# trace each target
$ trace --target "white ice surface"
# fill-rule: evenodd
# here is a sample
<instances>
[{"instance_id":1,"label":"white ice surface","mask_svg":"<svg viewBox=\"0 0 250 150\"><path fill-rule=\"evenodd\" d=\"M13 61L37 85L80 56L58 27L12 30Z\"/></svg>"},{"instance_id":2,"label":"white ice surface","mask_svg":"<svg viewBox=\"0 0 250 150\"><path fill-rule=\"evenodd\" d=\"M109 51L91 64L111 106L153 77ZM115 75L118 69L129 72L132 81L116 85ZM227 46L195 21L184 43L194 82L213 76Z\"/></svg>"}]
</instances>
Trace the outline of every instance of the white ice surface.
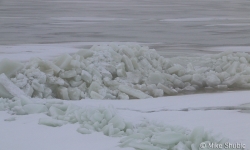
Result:
<instances>
[{"instance_id":1,"label":"white ice surface","mask_svg":"<svg viewBox=\"0 0 250 150\"><path fill-rule=\"evenodd\" d=\"M244 143L249 147L250 141L250 130L247 129L250 127L249 114L245 113L241 113L237 110L203 110L204 107L217 108L221 106L239 106L242 104L249 103L250 92L246 91L242 91L238 92L230 92L211 94L200 94L181 96L176 96L160 98L137 100L122 100L118 101L106 100L93 100L71 101L64 101L64 103L72 103L79 106L85 106L114 105L119 111L121 116L126 120L131 121L135 124L143 120L144 118L155 121L162 122L169 125L175 125L185 127L191 130L198 126L204 126L207 131L211 130L215 133L220 133L225 137L232 139L234 141ZM79 125L77 124L68 124L61 127L50 127L38 125L39 118L48 116L43 114L16 116L16 121L8 122L3 120L12 116L4 112L0 112L1 119L0 122L0 128L2 131L0 135L0 145L5 149L17 150L22 149L31 150L36 149L41 150L45 149L52 150L58 149L62 150L73 149L77 150L83 148L95 150L119 150L122 148L116 147L120 138L113 138L104 136L102 133L94 133L87 135L79 134L76 130ZM183 108L199 108L202 110L179 111L168 111L165 109L176 110ZM16 141L14 145L11 141ZM99 144L95 144L97 140Z\"/></svg>"},{"instance_id":2,"label":"white ice surface","mask_svg":"<svg viewBox=\"0 0 250 150\"><path fill-rule=\"evenodd\" d=\"M118 101L106 100L93 100L71 101L63 101L66 103L73 103L80 106L84 106L89 105L93 106L106 105L112 105L118 109L123 118L134 123L139 123L142 119L147 118L151 120L160 121L170 125L177 125L191 129L192 129L198 126L204 126L206 130L212 130L216 133L222 133L224 137L227 137L235 141L238 141L247 145L248 149L250 145L250 132L249 127L250 125L249 114L245 113L240 113L239 110L203 110L204 107L217 108L227 106L238 106L242 104L249 103L250 91L241 91L239 92L229 92L209 94L201 94L178 96L172 96L159 98L140 100L122 100ZM103 150L134 150L131 148L121 148L117 147L119 138L109 137L105 136L101 133L94 133L86 135L80 134L76 130L79 125L73 124L69 124L56 128L38 125L39 118L44 117L48 117L44 114L35 114L20 116L15 116L17 120L9 122L4 120L13 116L4 111L0 111L0 140L0 146L5 150L35 150L58 150L56 149L65 150L72 149L76 150L80 149ZM78 51L77 46L65 45L56 46L54 45L10 46L1 46L0 49L1 54L0 59L5 58L16 60L27 61L30 57L34 57L38 56L47 59L51 58L61 53ZM185 108L200 108L200 110L180 111L163 111L167 109L176 110ZM153 112L147 113L147 111L160 111L158 112ZM233 51L237 51L236 47ZM32 52L26 52L26 50L31 51Z\"/></svg>"},{"instance_id":3,"label":"white ice surface","mask_svg":"<svg viewBox=\"0 0 250 150\"><path fill-rule=\"evenodd\" d=\"M207 48L204 50L210 51L214 51L221 52L225 51L240 52L250 52L250 47L248 46L229 46L231 47L225 46L221 46L223 47L215 47Z\"/></svg>"},{"instance_id":4,"label":"white ice surface","mask_svg":"<svg viewBox=\"0 0 250 150\"><path fill-rule=\"evenodd\" d=\"M66 43L54 44L33 44L13 45L0 45L0 60L7 58L11 60L26 61L30 60L30 58L34 57L38 57L42 59L50 59L60 55L60 54L67 53L74 53L78 51L80 46L81 47L88 45L101 44L99 45L106 44L108 43L106 42L102 42L104 43L98 42L75 42L73 43Z\"/></svg>"}]
</instances>

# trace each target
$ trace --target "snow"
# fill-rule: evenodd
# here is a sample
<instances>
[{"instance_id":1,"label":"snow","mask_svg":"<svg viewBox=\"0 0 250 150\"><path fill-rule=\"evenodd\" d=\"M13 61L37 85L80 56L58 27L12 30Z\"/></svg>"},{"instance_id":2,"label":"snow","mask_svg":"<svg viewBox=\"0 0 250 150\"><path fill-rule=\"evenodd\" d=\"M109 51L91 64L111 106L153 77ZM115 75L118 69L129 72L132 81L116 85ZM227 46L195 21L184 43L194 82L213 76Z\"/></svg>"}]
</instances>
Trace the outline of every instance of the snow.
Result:
<instances>
[{"instance_id":1,"label":"snow","mask_svg":"<svg viewBox=\"0 0 250 150\"><path fill-rule=\"evenodd\" d=\"M3 100L0 104L0 110L5 110L0 112L1 119L0 124L1 133L0 136L0 145L5 149L17 150L22 149L32 150L36 149L40 150L44 149L53 150L58 149L62 150L71 149L116 150L133 150L133 148L119 148L121 137L112 137L106 136L101 132L92 131L85 128L79 128L79 123L73 124L58 120L54 117L59 114L62 115L66 112L68 114L79 108L97 108L100 106L107 107L111 105L118 110L120 118L133 124L138 127L146 120L152 122L148 125L153 125L156 121L167 125L184 127L190 132L197 127L203 126L205 131L212 135L211 130L214 134L221 133L223 137L229 138L233 142L239 142L247 145L247 149L250 145L249 116L249 99L250 95L249 91L228 91L223 93L184 95L172 96L155 98L151 98L139 100L96 100L88 99L77 101L71 101L51 99L29 98L22 97L20 103L10 103L12 110L6 110ZM221 76L209 75L207 81L210 86L217 84ZM58 54L56 50L54 52L45 54L41 59L50 59ZM65 52L69 53L73 52L77 52L79 48L64 48ZM203 84L198 77L194 79L186 76L186 80L193 80L199 84ZM29 57L33 57L37 53L31 53L24 58L18 58L23 61L27 61ZM174 90L160 84L156 86L163 90ZM161 76L158 74L152 74L150 82L156 82L155 76ZM129 143L130 147L142 147L137 143ZM9 54L8 57L17 60L15 54ZM15 115L15 113L22 113L26 114L28 112L33 113L28 115ZM59 127L52 127L41 125L53 123L52 126L61 126ZM95 86L92 91L97 93L99 86ZM228 72L234 72L235 64ZM175 81L174 83L179 84L170 76L168 76L169 79ZM101 116L96 114L95 118L98 120ZM163 135L158 135L153 138L158 139ZM183 147L183 143L179 143L177 147ZM68 110L66 106L75 106ZM52 117L47 116L47 110L52 116ZM23 49L22 45L15 48ZM242 58L242 63L246 62ZM117 125L122 128L122 124ZM49 44L46 48L50 49ZM40 109L31 109L36 107ZM177 139L179 135L175 134ZM230 55L227 59L231 59ZM14 145L12 141L16 141ZM143 149L149 148L145 146ZM204 71L201 68L200 72ZM234 83L234 80L229 81ZM17 100L20 98L13 98ZM39 82L43 82L41 79ZM55 80L50 82L56 82Z\"/></svg>"}]
</instances>

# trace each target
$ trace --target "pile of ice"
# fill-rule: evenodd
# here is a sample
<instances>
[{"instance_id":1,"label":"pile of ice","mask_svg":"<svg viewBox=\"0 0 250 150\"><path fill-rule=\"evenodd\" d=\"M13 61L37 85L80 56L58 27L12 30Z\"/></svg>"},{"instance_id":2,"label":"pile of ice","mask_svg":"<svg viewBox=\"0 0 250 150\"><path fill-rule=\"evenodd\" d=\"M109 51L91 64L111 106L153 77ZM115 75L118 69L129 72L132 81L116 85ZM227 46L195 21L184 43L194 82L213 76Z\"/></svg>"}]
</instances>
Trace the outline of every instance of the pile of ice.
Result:
<instances>
[{"instance_id":1,"label":"pile of ice","mask_svg":"<svg viewBox=\"0 0 250 150\"><path fill-rule=\"evenodd\" d=\"M89 49L83 49L73 54L63 54L51 61L38 58L32 58L28 63L23 64L5 59L0 62L0 73L4 73L11 81L27 95L31 97L46 98L57 98L67 100L76 100L88 98L95 99L143 99L153 97L158 97L186 92L192 92L200 90L226 90L235 88L239 89L246 88L250 88L250 55L246 53L236 52L238 53L228 52L196 58L174 58L168 59L161 56L153 49L147 47L134 44L119 45L115 44L110 45L94 46ZM7 90L7 95L0 92L0 97L14 97L11 91ZM5 85L0 82L0 88L6 91Z\"/></svg>"},{"instance_id":2,"label":"pile of ice","mask_svg":"<svg viewBox=\"0 0 250 150\"><path fill-rule=\"evenodd\" d=\"M104 135L114 137L121 137L119 147L132 147L138 150L198 150L202 142L224 144L222 143L228 142L228 139L222 138L220 136L212 134L212 132L205 132L203 128L200 127L195 129L191 132L183 127L168 126L162 123L155 123L144 120L140 123L136 125L124 120L122 116L120 116L117 110L111 106L109 107L82 107L71 104L63 103L63 101L50 99L46 100L38 99L30 99L24 96L15 97L11 99L6 99L0 98L0 111L2 110L8 111L13 115L23 115L39 113L47 114L49 117L39 118L39 124L54 127L77 123L80 127L76 131L82 134L89 134L93 132L102 132ZM16 119L12 117L4 120L6 121L13 121Z\"/></svg>"}]
</instances>

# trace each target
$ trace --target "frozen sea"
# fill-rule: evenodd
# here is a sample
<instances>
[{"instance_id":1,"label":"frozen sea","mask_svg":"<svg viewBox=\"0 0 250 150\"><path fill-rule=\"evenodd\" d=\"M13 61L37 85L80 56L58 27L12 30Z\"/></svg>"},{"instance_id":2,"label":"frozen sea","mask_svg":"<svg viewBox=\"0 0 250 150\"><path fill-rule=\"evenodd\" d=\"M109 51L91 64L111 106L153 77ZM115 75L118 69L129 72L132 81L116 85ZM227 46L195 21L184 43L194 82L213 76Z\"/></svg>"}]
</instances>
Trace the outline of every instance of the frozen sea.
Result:
<instances>
[{"instance_id":1,"label":"frozen sea","mask_svg":"<svg viewBox=\"0 0 250 150\"><path fill-rule=\"evenodd\" d=\"M43 59L51 59L62 53L73 53L84 47L89 47L93 44L107 42L137 42L154 48L162 55L166 57L183 56L194 56L223 51L239 51L250 52L250 0L116 0L71 0L0 0L0 59L7 58L14 60L27 61L32 57L39 57ZM175 125L185 127L191 130L198 126L204 127L206 131L212 131L237 142L246 144L248 150L250 145L249 110L244 111L240 109L242 105L250 103L249 96L249 91L229 91L224 93L184 95L130 101L92 100L70 101L64 101L64 103L73 104L82 107L88 106L113 105L124 119L131 121L135 124L146 118L150 120L162 122L169 125ZM134 150L134 148L118 148L120 138L116 138L105 136L101 133L95 132L89 135L83 135L77 132L78 124L68 124L55 128L44 126L38 124L39 118L48 117L45 113L25 115L14 115L8 111L0 111L0 150L59 150L78 150L82 149L101 150ZM15 117L14 121L6 121L4 120Z\"/></svg>"},{"instance_id":2,"label":"frozen sea","mask_svg":"<svg viewBox=\"0 0 250 150\"><path fill-rule=\"evenodd\" d=\"M133 0L64 0L0 0L0 45L27 44L61 43L70 42L135 42L144 43L157 50L166 56L174 56L187 55L192 56L207 53L211 53L210 49L225 47L243 47L250 46L250 0L211 0L207 1L193 0Z\"/></svg>"}]
</instances>

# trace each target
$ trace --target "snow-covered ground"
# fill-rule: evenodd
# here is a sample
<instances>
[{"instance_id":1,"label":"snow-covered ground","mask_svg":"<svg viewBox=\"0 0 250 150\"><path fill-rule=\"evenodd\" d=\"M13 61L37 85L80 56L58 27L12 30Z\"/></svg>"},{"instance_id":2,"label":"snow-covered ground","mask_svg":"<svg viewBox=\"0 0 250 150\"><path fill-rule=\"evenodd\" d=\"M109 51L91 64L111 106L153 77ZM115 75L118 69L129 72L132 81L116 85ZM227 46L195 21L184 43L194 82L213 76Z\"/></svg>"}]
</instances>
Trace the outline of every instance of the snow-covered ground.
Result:
<instances>
[{"instance_id":1,"label":"snow-covered ground","mask_svg":"<svg viewBox=\"0 0 250 150\"><path fill-rule=\"evenodd\" d=\"M250 103L249 99L250 95L249 91L231 91L220 93L171 96L137 100L93 100L90 99L77 101L62 101L66 104L73 104L81 107L90 106L95 107L100 106L107 106L111 105L115 107L122 118L127 121L131 122L135 125L146 119L155 122L161 122L167 125L176 126L180 126L192 130L197 127L202 126L208 131L212 130L215 134L219 133L235 142L246 144L248 149L250 145L250 132L249 128L250 124L248 110L245 110L244 104ZM50 118L45 114L13 115L7 111L0 111L1 118L0 123L0 149L7 150L45 150L61 150L72 149L76 150L80 149L103 150L133 150L133 148L120 148L118 145L121 137L110 137L106 136L101 132L94 132L90 134L81 134L76 131L80 124L67 124L60 127L50 127L38 124L40 118ZM0 46L1 59L6 57L15 60L26 61L33 57L40 57L44 59L50 59L59 54L76 52L80 48L84 46L94 44L92 43L74 43L70 44L59 44L7 46ZM31 101L45 101L42 99L32 98ZM13 119L14 121L8 121Z\"/></svg>"}]
</instances>

